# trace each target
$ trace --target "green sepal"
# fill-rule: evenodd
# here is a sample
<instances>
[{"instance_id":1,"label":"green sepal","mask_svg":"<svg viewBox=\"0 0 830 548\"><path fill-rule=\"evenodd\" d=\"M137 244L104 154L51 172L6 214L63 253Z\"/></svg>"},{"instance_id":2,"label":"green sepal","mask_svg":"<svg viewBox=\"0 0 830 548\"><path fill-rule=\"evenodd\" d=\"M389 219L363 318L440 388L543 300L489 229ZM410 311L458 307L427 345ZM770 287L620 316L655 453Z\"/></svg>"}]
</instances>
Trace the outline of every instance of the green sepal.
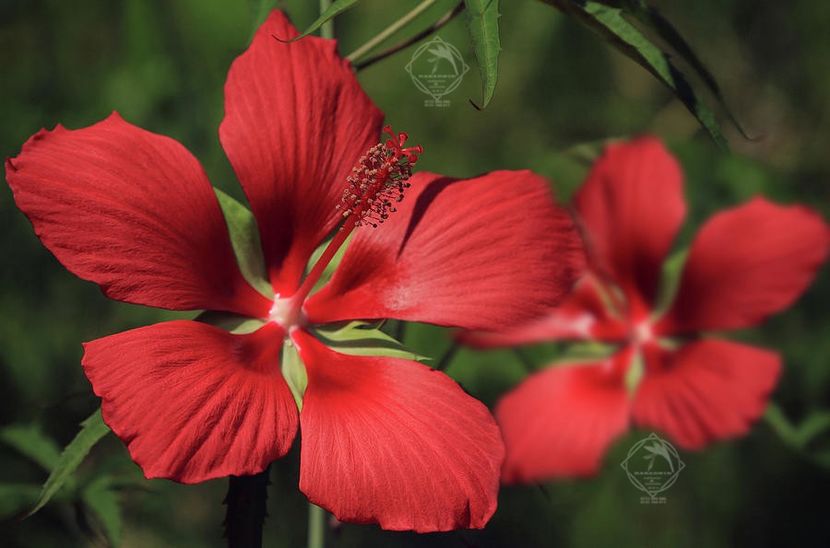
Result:
<instances>
[{"instance_id":1,"label":"green sepal","mask_svg":"<svg viewBox=\"0 0 830 548\"><path fill-rule=\"evenodd\" d=\"M228 228L231 243L240 271L249 284L270 300L274 297L273 290L269 282L258 229L255 218L250 210L220 189L213 187Z\"/></svg>"},{"instance_id":2,"label":"green sepal","mask_svg":"<svg viewBox=\"0 0 830 548\"><path fill-rule=\"evenodd\" d=\"M501 50L499 34L499 0L464 0L468 30L479 69L482 86L482 105L473 105L480 109L485 108L493 98L498 76L498 58Z\"/></svg>"},{"instance_id":3,"label":"green sepal","mask_svg":"<svg viewBox=\"0 0 830 548\"><path fill-rule=\"evenodd\" d=\"M363 321L352 321L347 323L331 324L316 327L312 330L319 340L334 350L344 354L363 356L381 356L412 360L422 362L428 361L429 358L416 353L407 348L401 343L380 329L382 322L371 323Z\"/></svg>"},{"instance_id":4,"label":"green sepal","mask_svg":"<svg viewBox=\"0 0 830 548\"><path fill-rule=\"evenodd\" d=\"M558 364L591 363L604 360L613 355L618 349L618 345L612 344L608 344L597 341L581 341L569 344L563 351L557 353L553 363Z\"/></svg>"},{"instance_id":5,"label":"green sepal","mask_svg":"<svg viewBox=\"0 0 830 548\"><path fill-rule=\"evenodd\" d=\"M67 482L71 480L72 476L94 445L98 443L110 430L104 422L100 408L89 417L81 423L81 430L76 436L65 448L42 488L37 501L32 509L26 516L30 516L40 510Z\"/></svg>"},{"instance_id":6,"label":"green sepal","mask_svg":"<svg viewBox=\"0 0 830 548\"><path fill-rule=\"evenodd\" d=\"M629 394L633 396L643 377L645 372L645 366L643 357L640 352L636 352L632 358L630 365L625 374L624 380L626 389Z\"/></svg>"},{"instance_id":7,"label":"green sepal","mask_svg":"<svg viewBox=\"0 0 830 548\"><path fill-rule=\"evenodd\" d=\"M664 313L669 309L675 298L679 287L682 274L688 255L689 249L683 249L674 253L663 263L659 288L654 309L654 316L658 317Z\"/></svg>"},{"instance_id":8,"label":"green sepal","mask_svg":"<svg viewBox=\"0 0 830 548\"><path fill-rule=\"evenodd\" d=\"M204 311L197 316L194 321L205 323L215 326L235 334L245 334L254 332L266 324L264 320L225 312L213 311Z\"/></svg>"},{"instance_id":9,"label":"green sepal","mask_svg":"<svg viewBox=\"0 0 830 548\"><path fill-rule=\"evenodd\" d=\"M351 242L355 235L356 231L353 231L346 239L336 252L325 268L319 279L312 289L312 294L328 283L340 264ZM307 264L307 271L311 269L317 262L325 251L332 239L327 237L313 252Z\"/></svg>"},{"instance_id":10,"label":"green sepal","mask_svg":"<svg viewBox=\"0 0 830 548\"><path fill-rule=\"evenodd\" d=\"M298 407L301 411L303 398L308 382L307 373L303 362L295 346L290 338L286 338L283 344L281 363L281 372L287 383Z\"/></svg>"}]
</instances>

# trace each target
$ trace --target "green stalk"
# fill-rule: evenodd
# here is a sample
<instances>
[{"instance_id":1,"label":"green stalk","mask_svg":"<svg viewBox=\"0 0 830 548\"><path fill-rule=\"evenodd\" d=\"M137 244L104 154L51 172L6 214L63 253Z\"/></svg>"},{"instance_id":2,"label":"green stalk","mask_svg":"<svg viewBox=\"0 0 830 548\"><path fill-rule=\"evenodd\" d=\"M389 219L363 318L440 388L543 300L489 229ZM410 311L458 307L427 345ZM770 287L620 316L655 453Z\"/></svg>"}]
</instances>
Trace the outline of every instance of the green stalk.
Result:
<instances>
[{"instance_id":1,"label":"green stalk","mask_svg":"<svg viewBox=\"0 0 830 548\"><path fill-rule=\"evenodd\" d=\"M324 548L325 538L325 521L326 515L325 510L309 502L308 535L307 548Z\"/></svg>"},{"instance_id":2,"label":"green stalk","mask_svg":"<svg viewBox=\"0 0 830 548\"><path fill-rule=\"evenodd\" d=\"M410 11L350 54L346 58L348 61L353 62L368 53L408 24L434 4L437 0L424 0Z\"/></svg>"},{"instance_id":3,"label":"green stalk","mask_svg":"<svg viewBox=\"0 0 830 548\"><path fill-rule=\"evenodd\" d=\"M322 24L320 28L320 33L321 37L329 39L333 39L335 34L334 27L334 18L333 18ZM331 0L320 0L319 3L320 14L324 13L331 5Z\"/></svg>"}]
</instances>

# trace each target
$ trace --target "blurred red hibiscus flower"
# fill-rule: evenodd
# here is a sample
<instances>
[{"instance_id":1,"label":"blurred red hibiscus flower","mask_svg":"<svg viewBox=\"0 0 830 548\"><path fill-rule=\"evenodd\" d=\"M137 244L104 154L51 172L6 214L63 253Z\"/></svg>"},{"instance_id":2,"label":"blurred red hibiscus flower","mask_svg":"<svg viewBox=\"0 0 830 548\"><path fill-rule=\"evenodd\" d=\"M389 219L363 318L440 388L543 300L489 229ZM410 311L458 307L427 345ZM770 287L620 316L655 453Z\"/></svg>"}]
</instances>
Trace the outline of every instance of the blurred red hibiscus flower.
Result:
<instances>
[{"instance_id":1,"label":"blurred red hibiscus flower","mask_svg":"<svg viewBox=\"0 0 830 548\"><path fill-rule=\"evenodd\" d=\"M790 305L807 288L827 256L830 234L822 219L804 206L778 206L760 198L713 216L697 234L691 246L672 302L666 311L659 310L662 268L685 215L681 169L662 144L652 138L611 145L597 162L574 200L589 254L589 268L570 296L541 319L499 332L464 334L463 339L478 347L506 346L550 340L600 341L613 344L617 350L604 359L558 364L533 374L500 401L495 414L503 432L507 454L502 476L505 483L528 482L558 477L593 475L611 443L632 425L661 431L684 449L700 449L712 441L744 435L762 412L779 376L780 356L774 352L703 335L707 332L750 327Z\"/></svg>"},{"instance_id":2,"label":"blurred red hibiscus flower","mask_svg":"<svg viewBox=\"0 0 830 548\"><path fill-rule=\"evenodd\" d=\"M207 310L253 318L256 330L235 333L202 321L169 321L110 336L84 344L83 368L102 404L103 417L148 477L195 483L222 476L256 474L287 452L301 428L300 488L311 501L345 521L379 523L383 528L428 531L483 527L495 509L503 447L497 426L486 408L445 375L409 359L341 353L325 345L316 328L349 320L396 319L475 329L496 329L538 315L569 290L579 269L581 243L568 215L554 206L545 180L528 172L496 172L466 181L410 172L421 147L405 147L405 133L377 144L383 116L360 87L348 62L337 56L335 41L311 37L286 45L273 38L297 35L284 14L275 11L258 31L249 49L232 64L225 88L225 116L218 134L256 218L268 282L258 290L238 261L219 202L199 162L177 141L136 128L116 114L89 128L71 131L61 127L35 134L5 167L17 205L29 218L43 244L75 275L98 284L113 299L172 310ZM332 279L317 293L311 291L348 235L354 236ZM302 358L299 373L285 374L287 348ZM335 234L323 254L306 274L312 253L331 234ZM378 230L354 227L384 223Z\"/></svg>"}]
</instances>

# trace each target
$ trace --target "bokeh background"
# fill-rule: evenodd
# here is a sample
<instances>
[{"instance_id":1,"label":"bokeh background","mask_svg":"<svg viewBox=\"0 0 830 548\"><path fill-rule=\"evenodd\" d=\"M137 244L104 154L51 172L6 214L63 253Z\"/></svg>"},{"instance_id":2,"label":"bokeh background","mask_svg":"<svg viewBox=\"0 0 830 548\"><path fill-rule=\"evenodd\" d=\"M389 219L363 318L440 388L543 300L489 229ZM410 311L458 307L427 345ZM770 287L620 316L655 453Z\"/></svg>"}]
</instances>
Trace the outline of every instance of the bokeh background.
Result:
<instances>
[{"instance_id":1,"label":"bokeh background","mask_svg":"<svg viewBox=\"0 0 830 548\"><path fill-rule=\"evenodd\" d=\"M737 116L758 140L746 141L726 124L733 152L717 149L684 108L651 76L571 20L538 1L502 1L500 79L493 103L481 113L468 104L480 98L480 84L461 16L439 33L459 48L472 68L445 108L428 108L404 69L412 48L360 72L363 86L396 126L426 148L419 168L465 177L498 168L531 168L551 178L564 201L579 184L587 169L581 144L647 132L661 136L683 161L691 213L679 247L708 215L761 193L781 202L803 201L830 216L830 4L816 1L699 0L695 2L654 1L691 42L719 80ZM242 196L216 136L223 110L222 88L229 63L246 47L256 19L257 5L237 0L1 0L0 5L0 157L14 156L29 134L59 122L73 129L88 125L117 110L130 122L180 140L202 161L214 184L238 197ZM661 506L643 505L619 465L630 446L646 434L638 431L616 443L597 479L503 489L497 514L486 530L423 535L383 532L372 526L345 525L330 533L330 546L710 546L830 546L826 501L830 491L830 473L812 458L830 444L820 435L803 451L796 450L762 420L746 439L717 444L700 453L680 453L687 466ZM42 446L62 447L77 433L77 424L99 405L80 369L81 342L166 318L172 314L107 301L94 285L74 279L39 243L24 216L14 207L8 186L0 187L0 428L15 425ZM143 479L121 444L110 434L81 467L79 481L38 514L20 523L15 517L33 500L47 472L29 457L0 440L0 546L103 546L102 525L121 530L124 546L222 546L224 479L193 487ZM757 329L736 334L738 338L781 351L786 366L774 400L796 424L830 407L830 285L825 267L815 284L794 308ZM298 546L305 542L306 503L298 489L298 456L296 450L272 467L266 546ZM481 353L461 351L447 372L489 405L526 374L512 351ZM350 52L418 2L366 0L336 21L342 52ZM443 329L414 325L406 330L406 344L438 359L450 343ZM115 487L93 497L98 513L79 501L77 493L104 474ZM284 5L300 27L313 21L317 3L295 0ZM544 344L526 351L538 367L554 357L561 348ZM454 4L441 0L419 23L434 19Z\"/></svg>"}]
</instances>

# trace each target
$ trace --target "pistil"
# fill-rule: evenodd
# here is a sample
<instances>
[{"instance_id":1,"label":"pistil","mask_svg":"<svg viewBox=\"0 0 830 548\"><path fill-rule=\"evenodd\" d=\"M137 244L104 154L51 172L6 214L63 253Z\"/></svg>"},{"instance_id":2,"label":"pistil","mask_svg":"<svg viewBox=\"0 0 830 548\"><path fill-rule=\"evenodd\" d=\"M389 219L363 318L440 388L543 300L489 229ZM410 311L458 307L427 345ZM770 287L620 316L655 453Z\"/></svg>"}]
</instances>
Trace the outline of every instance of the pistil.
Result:
<instances>
[{"instance_id":1,"label":"pistil","mask_svg":"<svg viewBox=\"0 0 830 548\"><path fill-rule=\"evenodd\" d=\"M408 137L405 132L395 133L389 125L383 129L391 138L370 148L358 161L347 178L341 201L337 206L344 221L308 274L295 294L289 297L275 301L274 309L279 309L280 315L293 323L300 317L302 304L319 280L326 268L354 229L360 226L370 226L375 229L397 210L395 205L403 200L405 190L411 185L408 181L412 174L412 168L423 151L422 146L404 147Z\"/></svg>"}]
</instances>

